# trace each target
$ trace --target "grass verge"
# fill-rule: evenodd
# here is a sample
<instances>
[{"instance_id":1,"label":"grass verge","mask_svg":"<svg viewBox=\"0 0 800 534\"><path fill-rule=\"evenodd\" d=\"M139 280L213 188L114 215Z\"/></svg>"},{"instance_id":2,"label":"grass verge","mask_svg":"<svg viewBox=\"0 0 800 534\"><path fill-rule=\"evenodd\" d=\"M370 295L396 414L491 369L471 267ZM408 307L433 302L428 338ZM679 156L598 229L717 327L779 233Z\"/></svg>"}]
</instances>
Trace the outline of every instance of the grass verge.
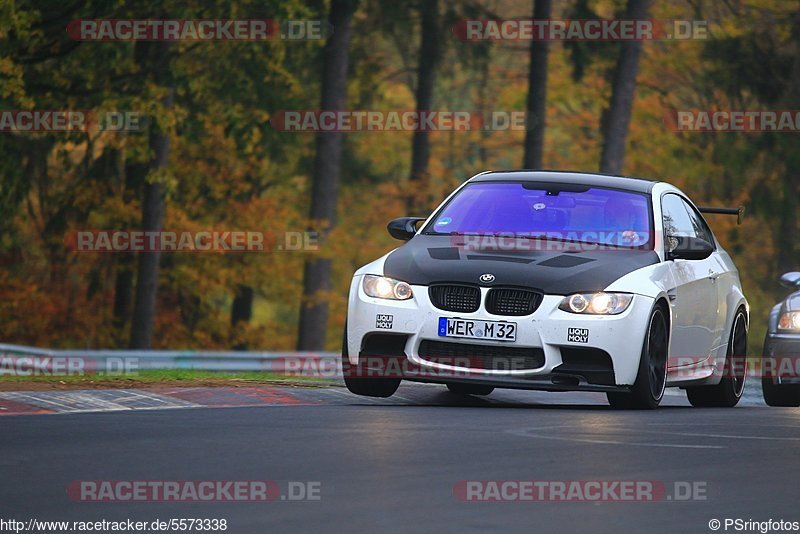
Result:
<instances>
[{"instance_id":1,"label":"grass verge","mask_svg":"<svg viewBox=\"0 0 800 534\"><path fill-rule=\"evenodd\" d=\"M143 370L133 374L52 375L27 376L13 375L0 375L0 391L90 389L136 388L149 387L244 387L269 384L293 387L320 387L333 384L333 380L264 372L219 372L182 369L176 370Z\"/></svg>"}]
</instances>

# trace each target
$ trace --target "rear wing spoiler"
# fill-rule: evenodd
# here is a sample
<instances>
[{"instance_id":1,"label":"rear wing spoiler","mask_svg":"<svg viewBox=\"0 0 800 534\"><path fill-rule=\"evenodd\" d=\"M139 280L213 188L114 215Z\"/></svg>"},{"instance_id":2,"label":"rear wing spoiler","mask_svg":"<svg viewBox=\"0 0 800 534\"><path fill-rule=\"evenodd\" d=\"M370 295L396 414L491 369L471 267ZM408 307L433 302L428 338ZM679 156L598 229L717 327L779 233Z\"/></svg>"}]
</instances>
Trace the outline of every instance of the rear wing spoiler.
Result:
<instances>
[{"instance_id":1,"label":"rear wing spoiler","mask_svg":"<svg viewBox=\"0 0 800 534\"><path fill-rule=\"evenodd\" d=\"M745 206L742 205L737 208L728 208L706 207L698 207L698 210L703 213L718 214L737 215L737 224L742 224L745 212Z\"/></svg>"}]
</instances>

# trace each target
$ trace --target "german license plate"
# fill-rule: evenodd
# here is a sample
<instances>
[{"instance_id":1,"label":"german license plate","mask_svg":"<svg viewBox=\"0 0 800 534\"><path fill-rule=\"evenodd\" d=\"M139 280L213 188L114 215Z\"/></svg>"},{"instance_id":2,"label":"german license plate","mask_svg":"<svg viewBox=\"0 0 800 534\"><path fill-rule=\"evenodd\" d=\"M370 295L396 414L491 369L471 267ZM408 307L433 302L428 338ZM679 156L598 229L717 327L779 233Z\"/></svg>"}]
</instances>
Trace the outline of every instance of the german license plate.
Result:
<instances>
[{"instance_id":1,"label":"german license plate","mask_svg":"<svg viewBox=\"0 0 800 534\"><path fill-rule=\"evenodd\" d=\"M485 339L499 341L516 341L517 324L512 322L473 320L439 317L438 335L441 337L454 337L478 339Z\"/></svg>"}]
</instances>

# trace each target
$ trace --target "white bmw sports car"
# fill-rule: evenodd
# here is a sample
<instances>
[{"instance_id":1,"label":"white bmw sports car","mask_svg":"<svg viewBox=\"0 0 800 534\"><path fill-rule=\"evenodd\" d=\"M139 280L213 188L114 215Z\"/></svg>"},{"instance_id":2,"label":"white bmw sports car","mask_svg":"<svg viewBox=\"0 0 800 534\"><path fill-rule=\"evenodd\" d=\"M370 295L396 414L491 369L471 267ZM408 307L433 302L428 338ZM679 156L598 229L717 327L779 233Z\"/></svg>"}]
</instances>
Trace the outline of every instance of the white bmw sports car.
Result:
<instances>
[{"instance_id":1,"label":"white bmw sports car","mask_svg":"<svg viewBox=\"0 0 800 534\"><path fill-rule=\"evenodd\" d=\"M606 392L610 405L622 408L657 408L667 387L684 387L693 406L735 406L744 390L749 310L734 263L714 235L700 212L742 214L743 208L698 208L678 189L668 183L604 175L545 171L482 172L461 185L427 219L401 218L388 223L389 234L408 243L357 270L352 280L343 345L343 372L348 390L359 395L391 397L403 379L444 384L455 394L489 395L495 387L557 391L578 390Z\"/></svg>"}]
</instances>

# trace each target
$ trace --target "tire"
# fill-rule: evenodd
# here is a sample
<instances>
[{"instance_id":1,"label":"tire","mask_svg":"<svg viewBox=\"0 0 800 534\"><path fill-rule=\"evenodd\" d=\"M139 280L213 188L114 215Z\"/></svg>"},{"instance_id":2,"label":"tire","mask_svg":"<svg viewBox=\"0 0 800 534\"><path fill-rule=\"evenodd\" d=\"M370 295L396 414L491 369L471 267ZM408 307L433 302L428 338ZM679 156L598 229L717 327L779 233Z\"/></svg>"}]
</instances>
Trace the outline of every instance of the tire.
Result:
<instances>
[{"instance_id":1,"label":"tire","mask_svg":"<svg viewBox=\"0 0 800 534\"><path fill-rule=\"evenodd\" d=\"M656 409L663 398L666 382L668 339L668 333L665 312L661 306L657 306L651 313L643 345L636 379L634 384L629 392L607 392L608 403L615 409Z\"/></svg>"},{"instance_id":2,"label":"tire","mask_svg":"<svg viewBox=\"0 0 800 534\"><path fill-rule=\"evenodd\" d=\"M391 397L396 391L400 385L401 379L397 378L370 378L358 377L358 367L350 364L347 343L347 336L346 329L343 336L342 359L342 372L345 384L348 390L352 393L363 396L386 398Z\"/></svg>"},{"instance_id":3,"label":"tire","mask_svg":"<svg viewBox=\"0 0 800 534\"><path fill-rule=\"evenodd\" d=\"M485 396L491 394L495 388L492 386L479 385L475 384L451 383L447 383L447 387L450 392L462 395L472 395Z\"/></svg>"},{"instance_id":4,"label":"tire","mask_svg":"<svg viewBox=\"0 0 800 534\"><path fill-rule=\"evenodd\" d=\"M739 401L743 393L746 381L747 324L745 315L742 310L738 310L734 318L730 335L722 379L717 385L709 386L687 387L686 391L689 402L695 407L734 407Z\"/></svg>"}]
</instances>

